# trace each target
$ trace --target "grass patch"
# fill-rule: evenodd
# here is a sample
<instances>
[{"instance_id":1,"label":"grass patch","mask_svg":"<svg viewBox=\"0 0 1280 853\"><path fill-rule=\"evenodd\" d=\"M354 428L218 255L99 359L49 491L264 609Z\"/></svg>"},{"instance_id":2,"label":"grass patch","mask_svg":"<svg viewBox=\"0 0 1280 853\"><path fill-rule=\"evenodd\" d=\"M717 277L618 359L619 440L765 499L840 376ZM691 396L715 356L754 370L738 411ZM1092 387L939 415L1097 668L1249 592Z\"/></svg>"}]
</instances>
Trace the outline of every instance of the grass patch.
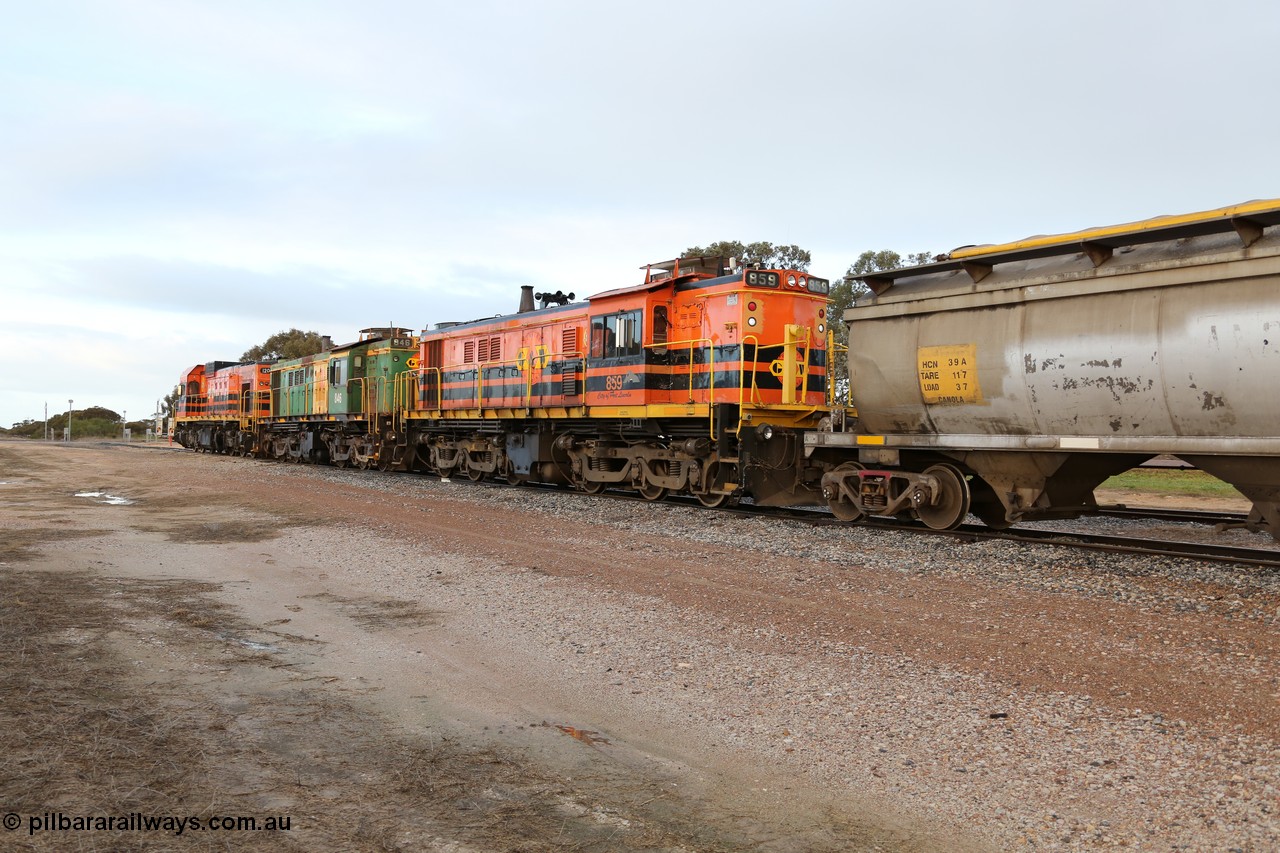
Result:
<instances>
[{"instance_id":1,"label":"grass patch","mask_svg":"<svg viewBox=\"0 0 1280 853\"><path fill-rule=\"evenodd\" d=\"M103 530L79 530L63 528L19 528L8 530L0 541L0 564L12 563L32 559L36 554L38 545L46 543L108 535L111 531Z\"/></svg>"},{"instance_id":2,"label":"grass patch","mask_svg":"<svg viewBox=\"0 0 1280 853\"><path fill-rule=\"evenodd\" d=\"M1229 484L1199 470L1159 469L1141 469L1135 468L1107 480L1098 488L1138 492L1148 492L1166 495L1183 495L1245 499L1243 495Z\"/></svg>"}]
</instances>

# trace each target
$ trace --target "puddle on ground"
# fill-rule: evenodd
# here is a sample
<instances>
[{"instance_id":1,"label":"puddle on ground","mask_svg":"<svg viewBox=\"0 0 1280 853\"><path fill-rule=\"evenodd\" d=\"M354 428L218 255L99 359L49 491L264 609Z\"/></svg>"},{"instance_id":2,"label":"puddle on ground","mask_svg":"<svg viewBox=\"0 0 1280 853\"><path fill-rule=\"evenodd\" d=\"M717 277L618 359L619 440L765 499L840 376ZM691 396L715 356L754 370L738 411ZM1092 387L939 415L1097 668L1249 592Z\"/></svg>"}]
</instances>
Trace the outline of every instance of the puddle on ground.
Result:
<instances>
[{"instance_id":1,"label":"puddle on ground","mask_svg":"<svg viewBox=\"0 0 1280 853\"><path fill-rule=\"evenodd\" d=\"M74 497L88 498L92 499L96 502L108 505L132 505L134 501L123 497L112 495L106 492L100 491L85 491L75 493Z\"/></svg>"},{"instance_id":2,"label":"puddle on ground","mask_svg":"<svg viewBox=\"0 0 1280 853\"><path fill-rule=\"evenodd\" d=\"M271 644L257 642L239 638L224 635L220 635L223 639L237 644L245 648L255 651L271 653L277 653L281 651L279 647Z\"/></svg>"}]
</instances>

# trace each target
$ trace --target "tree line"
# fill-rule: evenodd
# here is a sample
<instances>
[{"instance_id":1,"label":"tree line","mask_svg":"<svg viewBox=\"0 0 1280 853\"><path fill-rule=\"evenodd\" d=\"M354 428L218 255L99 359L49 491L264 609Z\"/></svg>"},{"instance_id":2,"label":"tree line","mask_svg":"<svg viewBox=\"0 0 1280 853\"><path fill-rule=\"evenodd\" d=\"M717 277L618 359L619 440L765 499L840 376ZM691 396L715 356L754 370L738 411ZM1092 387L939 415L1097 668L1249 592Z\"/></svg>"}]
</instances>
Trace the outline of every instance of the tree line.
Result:
<instances>
[{"instance_id":1,"label":"tree line","mask_svg":"<svg viewBox=\"0 0 1280 853\"><path fill-rule=\"evenodd\" d=\"M102 438L121 437L124 425L120 414L108 408L95 406L71 411L70 418L73 438ZM8 429L0 429L0 433L15 437L38 439L43 438L45 433L45 420L26 419L13 425ZM60 440L68 421L68 412L59 412L48 417L48 433L56 440ZM126 423L133 435L145 435L145 430L154 427L154 421L150 419L141 419Z\"/></svg>"},{"instance_id":2,"label":"tree line","mask_svg":"<svg viewBox=\"0 0 1280 853\"><path fill-rule=\"evenodd\" d=\"M859 279L871 273L927 263L933 260L932 252L914 252L904 256L893 250L867 250L860 254L840 279L833 279L829 294L828 316L833 346L828 355L828 375L833 383L832 401L838 405L848 400L847 361L848 331L842 316L858 297L870 291ZM716 256L738 259L743 265L808 271L812 253L795 245L776 245L766 242L717 241L703 246L693 246L686 249L682 257Z\"/></svg>"}]
</instances>

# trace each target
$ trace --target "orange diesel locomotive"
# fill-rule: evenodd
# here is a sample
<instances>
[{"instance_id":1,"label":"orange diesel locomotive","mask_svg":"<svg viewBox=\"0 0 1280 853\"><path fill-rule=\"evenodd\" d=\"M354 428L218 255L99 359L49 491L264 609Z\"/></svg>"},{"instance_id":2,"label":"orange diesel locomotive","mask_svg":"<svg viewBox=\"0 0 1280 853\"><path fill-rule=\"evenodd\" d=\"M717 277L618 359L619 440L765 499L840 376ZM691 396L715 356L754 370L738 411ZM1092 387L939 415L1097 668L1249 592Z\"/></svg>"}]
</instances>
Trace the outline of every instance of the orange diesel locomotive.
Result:
<instances>
[{"instance_id":1,"label":"orange diesel locomotive","mask_svg":"<svg viewBox=\"0 0 1280 853\"><path fill-rule=\"evenodd\" d=\"M247 432L258 419L269 415L269 401L266 395L270 388L271 367L269 363L240 363L216 361L208 364L196 365L183 375L182 388L174 413L174 438L183 446L215 452L242 455L252 446L252 434Z\"/></svg>"},{"instance_id":2,"label":"orange diesel locomotive","mask_svg":"<svg viewBox=\"0 0 1280 853\"><path fill-rule=\"evenodd\" d=\"M686 492L712 507L745 493L762 503L789 503L812 498L801 435L827 414L827 281L800 271L731 268L722 258L684 258L646 267L643 285L603 292L575 304L572 294L538 294L542 307L535 308L532 287L525 287L518 313L462 324L443 323L421 335L417 367L405 374L404 414L380 449L396 468L425 468L438 474L568 484L592 493L609 488L629 488L654 501L671 492Z\"/></svg>"}]
</instances>

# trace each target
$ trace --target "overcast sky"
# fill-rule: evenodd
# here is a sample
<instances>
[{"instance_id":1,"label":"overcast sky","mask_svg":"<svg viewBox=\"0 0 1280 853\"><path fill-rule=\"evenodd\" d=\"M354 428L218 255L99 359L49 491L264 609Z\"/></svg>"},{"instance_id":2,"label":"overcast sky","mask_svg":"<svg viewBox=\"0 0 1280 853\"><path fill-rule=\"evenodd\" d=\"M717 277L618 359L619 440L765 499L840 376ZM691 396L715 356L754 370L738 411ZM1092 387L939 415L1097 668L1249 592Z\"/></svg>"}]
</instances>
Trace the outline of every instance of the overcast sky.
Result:
<instances>
[{"instance_id":1,"label":"overcast sky","mask_svg":"<svg viewBox=\"0 0 1280 853\"><path fill-rule=\"evenodd\" d=\"M812 272L835 279L865 249L932 252L1280 196L1274 145L1280 136L1274 72L1280 8L1275 2L838 2L723 0L570 1L89 0L0 1L0 425L94 404L142 417L193 363L234 358L278 330L299 326L349 342L362 327L393 323L412 328L515 311L519 284L589 294L639 282L639 266L721 238L797 244L813 252Z\"/></svg>"}]
</instances>

